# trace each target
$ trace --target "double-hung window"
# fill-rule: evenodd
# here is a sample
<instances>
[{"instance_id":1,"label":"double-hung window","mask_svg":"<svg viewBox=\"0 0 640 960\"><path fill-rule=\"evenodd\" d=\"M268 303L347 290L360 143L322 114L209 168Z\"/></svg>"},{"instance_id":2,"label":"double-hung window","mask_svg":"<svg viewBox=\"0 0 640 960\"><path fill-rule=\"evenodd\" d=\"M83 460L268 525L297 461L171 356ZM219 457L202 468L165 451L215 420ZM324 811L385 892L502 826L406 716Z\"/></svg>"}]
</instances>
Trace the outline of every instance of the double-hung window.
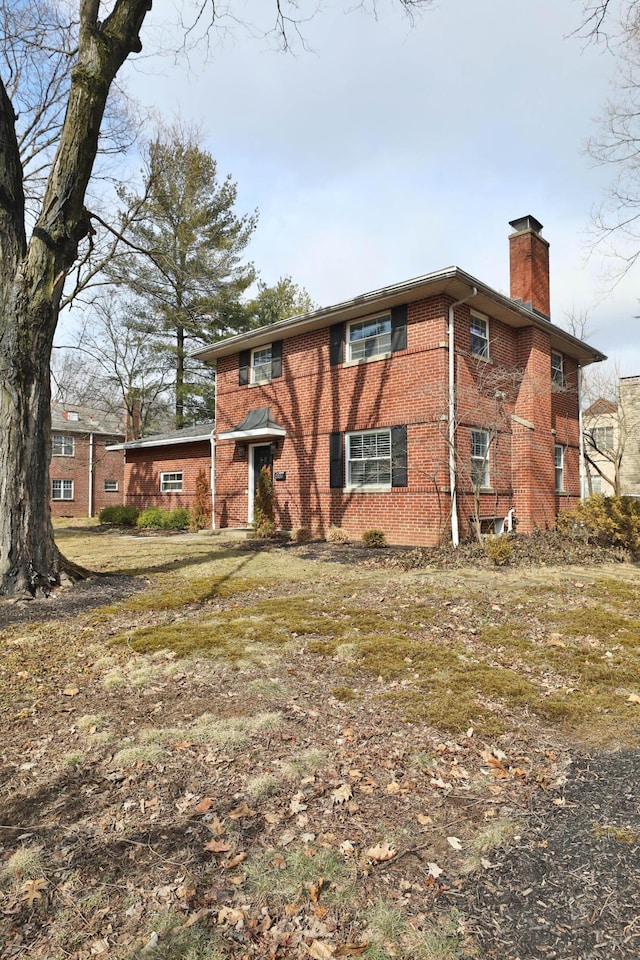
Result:
<instances>
[{"instance_id":1,"label":"double-hung window","mask_svg":"<svg viewBox=\"0 0 640 960\"><path fill-rule=\"evenodd\" d=\"M74 457L74 438L71 436L55 434L52 437L52 452L53 456L61 456Z\"/></svg>"},{"instance_id":2,"label":"double-hung window","mask_svg":"<svg viewBox=\"0 0 640 960\"><path fill-rule=\"evenodd\" d=\"M564 448L561 444L556 444L554 450L555 480L555 492L564 492Z\"/></svg>"},{"instance_id":3,"label":"double-hung window","mask_svg":"<svg viewBox=\"0 0 640 960\"><path fill-rule=\"evenodd\" d=\"M488 319L472 312L470 320L470 350L473 355L485 359L489 359L489 336Z\"/></svg>"},{"instance_id":4,"label":"double-hung window","mask_svg":"<svg viewBox=\"0 0 640 960\"><path fill-rule=\"evenodd\" d=\"M172 472L162 472L160 475L160 488L162 493L173 492L181 492L183 488L183 471L174 471Z\"/></svg>"},{"instance_id":5,"label":"double-hung window","mask_svg":"<svg viewBox=\"0 0 640 960\"><path fill-rule=\"evenodd\" d=\"M255 384L268 383L272 378L272 348L270 344L269 345L252 350L251 355L251 366L250 381Z\"/></svg>"},{"instance_id":6,"label":"double-hung window","mask_svg":"<svg viewBox=\"0 0 640 960\"><path fill-rule=\"evenodd\" d=\"M490 484L489 457L490 436L488 431L482 430L471 430L471 478L474 489L484 489L489 488Z\"/></svg>"},{"instance_id":7,"label":"double-hung window","mask_svg":"<svg viewBox=\"0 0 640 960\"><path fill-rule=\"evenodd\" d=\"M52 499L58 501L71 501L74 497L74 485L73 480L67 479L52 479Z\"/></svg>"},{"instance_id":8,"label":"double-hung window","mask_svg":"<svg viewBox=\"0 0 640 960\"><path fill-rule=\"evenodd\" d=\"M391 429L360 432L347 435L347 487L370 488L375 487L390 488L392 479L391 436Z\"/></svg>"},{"instance_id":9,"label":"double-hung window","mask_svg":"<svg viewBox=\"0 0 640 960\"><path fill-rule=\"evenodd\" d=\"M554 385L558 387L565 387L564 364L564 358L562 354L552 350L551 357L551 378Z\"/></svg>"},{"instance_id":10,"label":"double-hung window","mask_svg":"<svg viewBox=\"0 0 640 960\"><path fill-rule=\"evenodd\" d=\"M349 323L347 329L347 361L360 361L391 353L392 347L392 326L391 315Z\"/></svg>"},{"instance_id":11,"label":"double-hung window","mask_svg":"<svg viewBox=\"0 0 640 960\"><path fill-rule=\"evenodd\" d=\"M612 451L614 448L614 430L612 425L606 426L594 427L591 432L591 445L598 451Z\"/></svg>"}]
</instances>

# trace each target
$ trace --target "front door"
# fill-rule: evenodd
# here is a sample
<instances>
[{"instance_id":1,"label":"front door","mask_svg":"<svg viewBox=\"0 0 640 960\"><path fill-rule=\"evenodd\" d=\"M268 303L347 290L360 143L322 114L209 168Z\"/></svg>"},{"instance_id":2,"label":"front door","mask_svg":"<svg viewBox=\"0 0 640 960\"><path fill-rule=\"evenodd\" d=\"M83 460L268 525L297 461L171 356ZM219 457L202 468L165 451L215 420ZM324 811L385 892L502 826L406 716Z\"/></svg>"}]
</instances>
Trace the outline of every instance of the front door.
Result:
<instances>
[{"instance_id":1,"label":"front door","mask_svg":"<svg viewBox=\"0 0 640 960\"><path fill-rule=\"evenodd\" d=\"M251 446L250 473L250 481L249 488L250 492L249 501L249 523L252 524L254 517L254 501L258 483L260 472L263 466L271 468L272 462L271 449L270 444Z\"/></svg>"}]
</instances>

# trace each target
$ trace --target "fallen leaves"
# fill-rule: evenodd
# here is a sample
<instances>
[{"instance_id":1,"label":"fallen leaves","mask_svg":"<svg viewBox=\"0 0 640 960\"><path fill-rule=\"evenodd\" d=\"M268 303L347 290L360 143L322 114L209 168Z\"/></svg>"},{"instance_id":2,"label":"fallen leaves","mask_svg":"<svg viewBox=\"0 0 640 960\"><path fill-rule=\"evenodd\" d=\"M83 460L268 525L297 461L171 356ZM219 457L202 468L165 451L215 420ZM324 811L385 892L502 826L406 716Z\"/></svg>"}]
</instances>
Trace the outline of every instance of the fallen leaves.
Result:
<instances>
[{"instance_id":1,"label":"fallen leaves","mask_svg":"<svg viewBox=\"0 0 640 960\"><path fill-rule=\"evenodd\" d=\"M376 862L385 862L391 860L397 856L397 850L388 843L384 842L369 848L366 852L366 857Z\"/></svg>"},{"instance_id":2,"label":"fallen leaves","mask_svg":"<svg viewBox=\"0 0 640 960\"><path fill-rule=\"evenodd\" d=\"M37 900L41 900L43 890L47 887L47 882L45 878L39 878L35 879L27 879L22 885L20 889L20 899L28 903L31 908Z\"/></svg>"}]
</instances>

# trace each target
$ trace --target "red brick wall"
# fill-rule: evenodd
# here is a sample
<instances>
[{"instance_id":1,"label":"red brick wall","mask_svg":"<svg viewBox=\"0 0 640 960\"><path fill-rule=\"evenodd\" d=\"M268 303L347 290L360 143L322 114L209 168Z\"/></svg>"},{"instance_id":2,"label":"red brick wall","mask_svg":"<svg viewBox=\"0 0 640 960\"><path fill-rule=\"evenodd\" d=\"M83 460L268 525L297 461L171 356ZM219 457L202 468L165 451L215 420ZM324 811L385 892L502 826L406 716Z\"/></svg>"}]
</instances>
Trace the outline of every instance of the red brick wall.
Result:
<instances>
[{"instance_id":1,"label":"red brick wall","mask_svg":"<svg viewBox=\"0 0 640 960\"><path fill-rule=\"evenodd\" d=\"M447 316L450 299L443 296L408 305L407 349L385 358L356 365L330 366L327 328L287 338L283 345L283 376L263 385L238 386L238 355L219 359L217 379L217 434L234 429L251 409L269 405L273 418L287 431L273 459L274 472L285 472L286 480L273 479L277 518L284 530L302 525L324 535L331 524L343 526L354 539L368 528L381 527L391 543L433 544L450 530L447 419L448 360ZM571 438L577 437L577 402L575 394L563 394L554 402L552 419L550 343L549 333L531 328L517 330L489 317L490 361L470 356L469 304L456 308L456 381L459 510L461 534L466 534L474 506L470 475L471 429L491 427L491 491L481 495L480 514L503 517L514 504L522 529L554 523L558 500L554 491L554 424L564 415ZM406 424L408 439L408 487L379 492L349 492L329 486L329 434ZM247 525L250 443L218 440L216 448L216 526L243 526ZM534 424L534 431L513 422L514 413ZM571 453L567 461L566 477L578 472Z\"/></svg>"},{"instance_id":2,"label":"red brick wall","mask_svg":"<svg viewBox=\"0 0 640 960\"><path fill-rule=\"evenodd\" d=\"M70 432L55 431L56 436L61 435L74 438L74 456L62 456L52 455L50 466L50 491L52 479L73 480L73 500L51 500L51 511L53 517L65 517L88 516L89 512L90 468L90 434L74 434ZM106 451L105 446L119 441L115 439L93 434L93 515L97 517L102 507L121 504L123 500L124 459L122 451ZM118 486L116 492L106 492L104 488L105 480L116 481Z\"/></svg>"},{"instance_id":3,"label":"red brick wall","mask_svg":"<svg viewBox=\"0 0 640 960\"><path fill-rule=\"evenodd\" d=\"M509 239L510 245L510 297L526 303L531 303L533 308L550 317L549 243L535 231L527 230L520 233L512 234Z\"/></svg>"},{"instance_id":4,"label":"red brick wall","mask_svg":"<svg viewBox=\"0 0 640 960\"><path fill-rule=\"evenodd\" d=\"M148 506L157 506L167 510L181 507L190 508L195 494L195 483L199 472L203 469L210 486L211 468L211 445L209 439L188 443L126 450L125 478L125 502L141 509ZM183 471L183 487L181 492L162 493L160 489L161 473Z\"/></svg>"}]
</instances>

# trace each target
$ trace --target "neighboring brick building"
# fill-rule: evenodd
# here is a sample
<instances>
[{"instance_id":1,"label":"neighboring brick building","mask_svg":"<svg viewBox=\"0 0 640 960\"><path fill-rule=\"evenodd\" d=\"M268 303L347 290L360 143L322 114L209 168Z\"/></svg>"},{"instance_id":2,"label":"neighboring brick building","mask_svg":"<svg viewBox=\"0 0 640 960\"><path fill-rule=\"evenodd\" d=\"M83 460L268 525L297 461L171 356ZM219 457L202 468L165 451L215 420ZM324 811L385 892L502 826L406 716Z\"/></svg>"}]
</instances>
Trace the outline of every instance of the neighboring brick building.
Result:
<instances>
[{"instance_id":1,"label":"neighboring brick building","mask_svg":"<svg viewBox=\"0 0 640 960\"><path fill-rule=\"evenodd\" d=\"M454 267L369 293L346 302L229 338L195 353L217 367L214 523L217 527L245 526L252 521L255 484L262 464L272 469L278 525L285 530L303 526L323 535L331 525L341 525L353 538L370 528L382 528L391 543L432 544L445 536L467 537L472 517L485 529L501 529L513 509L521 531L554 525L557 512L574 504L580 493L578 367L604 359L601 353L549 322L548 242L540 236L542 225L530 216L511 222L511 299Z\"/></svg>"},{"instance_id":2,"label":"neighboring brick building","mask_svg":"<svg viewBox=\"0 0 640 960\"><path fill-rule=\"evenodd\" d=\"M199 472L203 469L210 484L212 459L211 455L213 423L205 423L197 426L155 435L118 445L112 449L125 451L124 482L124 502L142 509L149 506L157 506L167 510L182 507L190 508L195 494L195 483Z\"/></svg>"},{"instance_id":3,"label":"neighboring brick building","mask_svg":"<svg viewBox=\"0 0 640 960\"><path fill-rule=\"evenodd\" d=\"M97 516L103 507L122 503L123 492L124 460L122 453L109 451L106 447L125 437L123 421L110 414L84 406L51 402L51 434L52 452L50 468L51 511L53 517Z\"/></svg>"}]
</instances>

